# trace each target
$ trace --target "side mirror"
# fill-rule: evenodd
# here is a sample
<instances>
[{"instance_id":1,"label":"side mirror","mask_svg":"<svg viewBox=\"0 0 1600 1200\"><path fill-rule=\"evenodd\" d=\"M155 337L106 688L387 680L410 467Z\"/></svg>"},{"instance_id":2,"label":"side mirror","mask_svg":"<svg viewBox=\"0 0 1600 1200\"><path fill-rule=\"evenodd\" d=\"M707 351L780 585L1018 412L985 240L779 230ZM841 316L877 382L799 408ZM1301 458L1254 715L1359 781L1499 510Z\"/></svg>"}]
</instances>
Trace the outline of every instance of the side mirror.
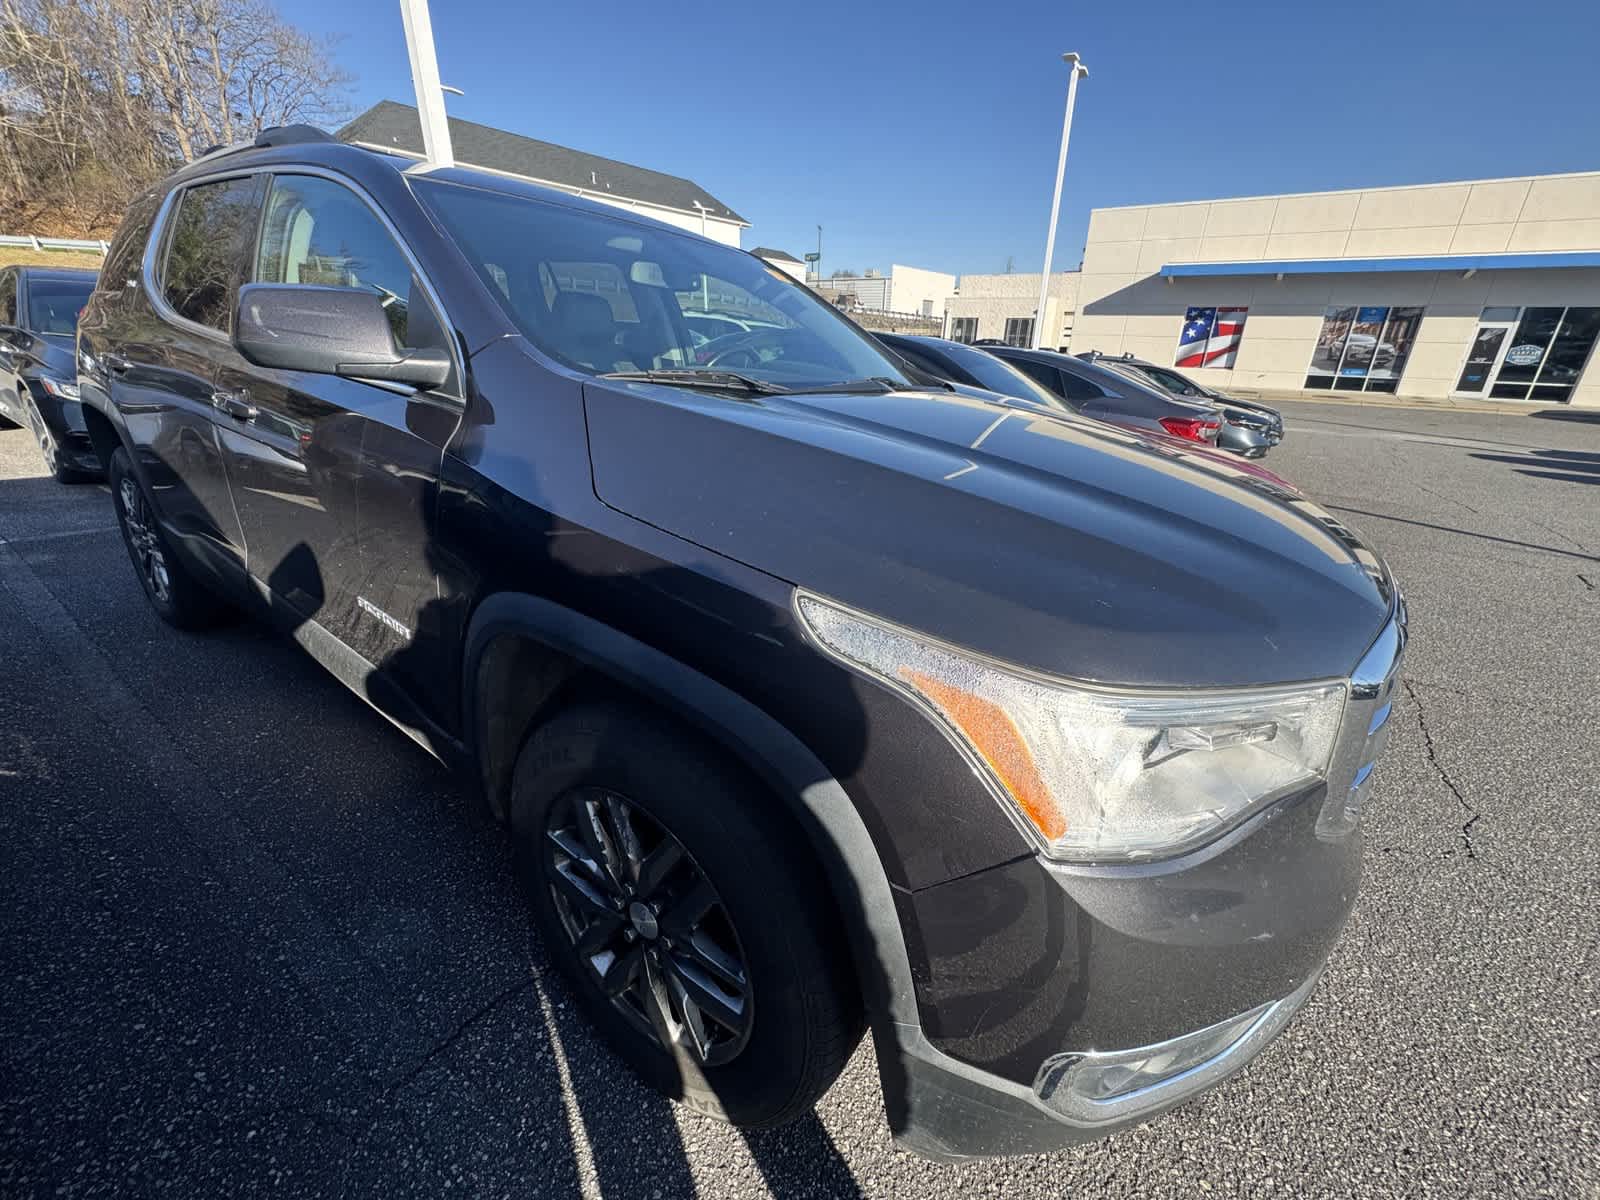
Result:
<instances>
[{"instance_id":1,"label":"side mirror","mask_svg":"<svg viewBox=\"0 0 1600 1200\"><path fill-rule=\"evenodd\" d=\"M402 350L396 346L381 295L353 289L304 285L250 284L241 288L233 342L245 359L262 366L360 379L402 383L424 389L439 387L450 377L450 355L438 350Z\"/></svg>"}]
</instances>

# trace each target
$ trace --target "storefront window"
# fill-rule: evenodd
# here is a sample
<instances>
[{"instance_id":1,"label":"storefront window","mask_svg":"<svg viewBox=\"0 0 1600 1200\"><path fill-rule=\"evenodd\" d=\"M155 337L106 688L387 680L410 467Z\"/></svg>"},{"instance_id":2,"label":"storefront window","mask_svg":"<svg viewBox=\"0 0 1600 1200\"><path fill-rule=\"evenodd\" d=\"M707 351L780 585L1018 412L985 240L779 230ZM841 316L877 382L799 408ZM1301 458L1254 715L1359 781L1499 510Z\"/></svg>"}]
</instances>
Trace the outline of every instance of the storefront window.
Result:
<instances>
[{"instance_id":1,"label":"storefront window","mask_svg":"<svg viewBox=\"0 0 1600 1200\"><path fill-rule=\"evenodd\" d=\"M1007 318L1004 329L1004 343L1016 347L1023 348L1031 346L1033 330L1033 318Z\"/></svg>"},{"instance_id":2,"label":"storefront window","mask_svg":"<svg viewBox=\"0 0 1600 1200\"><path fill-rule=\"evenodd\" d=\"M967 345L977 340L978 317L954 317L951 322L950 333L950 339Z\"/></svg>"},{"instance_id":3,"label":"storefront window","mask_svg":"<svg viewBox=\"0 0 1600 1200\"><path fill-rule=\"evenodd\" d=\"M1245 307L1188 307L1173 364L1178 367L1195 368L1207 367L1230 368L1234 365L1248 312Z\"/></svg>"},{"instance_id":4,"label":"storefront window","mask_svg":"<svg viewBox=\"0 0 1600 1200\"><path fill-rule=\"evenodd\" d=\"M1341 306L1327 308L1304 385L1309 388L1355 391L1395 392L1416 339L1424 311L1421 307Z\"/></svg>"},{"instance_id":5,"label":"storefront window","mask_svg":"<svg viewBox=\"0 0 1600 1200\"><path fill-rule=\"evenodd\" d=\"M1498 307L1484 309L1479 327L1456 387L1459 393L1483 395L1496 399L1567 403L1600 334L1600 307L1574 307L1538 306L1525 309Z\"/></svg>"}]
</instances>

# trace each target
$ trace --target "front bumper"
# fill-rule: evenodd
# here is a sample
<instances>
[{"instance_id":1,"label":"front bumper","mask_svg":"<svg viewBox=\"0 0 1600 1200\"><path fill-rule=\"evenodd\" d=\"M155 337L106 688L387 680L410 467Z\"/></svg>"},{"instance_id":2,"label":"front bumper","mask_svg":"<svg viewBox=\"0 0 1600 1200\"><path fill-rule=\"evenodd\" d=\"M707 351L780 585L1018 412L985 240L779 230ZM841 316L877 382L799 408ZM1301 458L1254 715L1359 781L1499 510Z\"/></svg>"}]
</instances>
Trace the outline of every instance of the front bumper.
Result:
<instances>
[{"instance_id":1,"label":"front bumper","mask_svg":"<svg viewBox=\"0 0 1600 1200\"><path fill-rule=\"evenodd\" d=\"M1267 426L1224 419L1217 441L1219 447L1249 458L1261 457L1270 449L1281 443L1283 436L1282 425Z\"/></svg>"},{"instance_id":2,"label":"front bumper","mask_svg":"<svg viewBox=\"0 0 1600 1200\"><path fill-rule=\"evenodd\" d=\"M1207 846L1172 860L1099 866L1048 863L1031 856L896 898L914 964L920 1022L895 1029L902 1100L889 1111L898 1138L906 1147L942 1160L1041 1152L1096 1139L1164 1112L1241 1069L1279 1033L1309 996L1355 901L1361 866L1360 808L1391 725L1393 695L1405 647L1405 609L1398 599L1394 617L1355 670L1328 780L1275 803Z\"/></svg>"},{"instance_id":3,"label":"front bumper","mask_svg":"<svg viewBox=\"0 0 1600 1200\"><path fill-rule=\"evenodd\" d=\"M1248 1065L1279 1034L1308 999L1320 975L1320 969L1291 993L1215 1026L1158 1044L1110 1053L1063 1054L1046 1061L1032 1087L977 1070L939 1052L917 1029L901 1026L901 1060L908 1068L898 1141L903 1147L940 1161L1048 1152L1097 1139L1148 1120L1215 1086ZM1177 1068L1138 1087L1092 1095L1109 1076L1134 1061L1145 1062L1166 1056L1175 1059ZM1204 1053L1191 1052L1197 1044L1207 1047Z\"/></svg>"}]
</instances>

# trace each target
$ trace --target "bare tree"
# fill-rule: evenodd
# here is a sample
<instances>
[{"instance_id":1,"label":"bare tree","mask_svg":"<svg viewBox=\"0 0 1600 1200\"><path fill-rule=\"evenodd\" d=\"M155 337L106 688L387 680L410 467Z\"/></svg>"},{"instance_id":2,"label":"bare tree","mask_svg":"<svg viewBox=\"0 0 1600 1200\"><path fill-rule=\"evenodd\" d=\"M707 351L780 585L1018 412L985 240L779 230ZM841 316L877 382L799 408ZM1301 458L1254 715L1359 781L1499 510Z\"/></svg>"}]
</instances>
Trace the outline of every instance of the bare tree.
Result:
<instances>
[{"instance_id":1,"label":"bare tree","mask_svg":"<svg viewBox=\"0 0 1600 1200\"><path fill-rule=\"evenodd\" d=\"M102 234L115 225L128 201L152 180L211 146L246 140L267 126L297 122L332 123L342 117L350 79L333 61L333 45L285 23L265 0L0 0L0 226L43 232Z\"/></svg>"}]
</instances>

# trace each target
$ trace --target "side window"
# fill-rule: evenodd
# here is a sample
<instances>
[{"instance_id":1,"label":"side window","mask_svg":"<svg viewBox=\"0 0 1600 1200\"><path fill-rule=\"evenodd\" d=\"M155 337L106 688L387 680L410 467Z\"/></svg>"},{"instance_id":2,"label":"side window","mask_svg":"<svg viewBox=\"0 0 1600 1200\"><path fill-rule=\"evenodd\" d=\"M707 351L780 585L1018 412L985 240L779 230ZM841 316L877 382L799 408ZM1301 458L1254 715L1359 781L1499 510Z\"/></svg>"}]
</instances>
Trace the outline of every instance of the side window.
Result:
<instances>
[{"instance_id":1,"label":"side window","mask_svg":"<svg viewBox=\"0 0 1600 1200\"><path fill-rule=\"evenodd\" d=\"M17 325L18 307L18 273L14 270L0 271L0 324Z\"/></svg>"},{"instance_id":2,"label":"side window","mask_svg":"<svg viewBox=\"0 0 1600 1200\"><path fill-rule=\"evenodd\" d=\"M1003 359L1053 392L1062 393L1061 373L1053 366L1028 358L1009 358Z\"/></svg>"},{"instance_id":3,"label":"side window","mask_svg":"<svg viewBox=\"0 0 1600 1200\"><path fill-rule=\"evenodd\" d=\"M1070 400L1081 403L1103 398L1107 395L1106 391L1096 384L1064 370L1059 372L1061 380L1059 390Z\"/></svg>"},{"instance_id":4,"label":"side window","mask_svg":"<svg viewBox=\"0 0 1600 1200\"><path fill-rule=\"evenodd\" d=\"M303 175L274 176L251 282L350 288L372 292L381 297L397 346L448 350L448 339L407 259L381 219L350 189L329 179Z\"/></svg>"},{"instance_id":5,"label":"side window","mask_svg":"<svg viewBox=\"0 0 1600 1200\"><path fill-rule=\"evenodd\" d=\"M121 291L129 281L137 283L155 215L159 207L157 195L149 195L134 203L114 239L101 270L101 277L113 294Z\"/></svg>"},{"instance_id":6,"label":"side window","mask_svg":"<svg viewBox=\"0 0 1600 1200\"><path fill-rule=\"evenodd\" d=\"M254 229L258 211L256 178L245 177L191 186L182 193L174 217L160 284L165 299L178 314L192 321L223 332L231 331L240 264Z\"/></svg>"}]
</instances>

